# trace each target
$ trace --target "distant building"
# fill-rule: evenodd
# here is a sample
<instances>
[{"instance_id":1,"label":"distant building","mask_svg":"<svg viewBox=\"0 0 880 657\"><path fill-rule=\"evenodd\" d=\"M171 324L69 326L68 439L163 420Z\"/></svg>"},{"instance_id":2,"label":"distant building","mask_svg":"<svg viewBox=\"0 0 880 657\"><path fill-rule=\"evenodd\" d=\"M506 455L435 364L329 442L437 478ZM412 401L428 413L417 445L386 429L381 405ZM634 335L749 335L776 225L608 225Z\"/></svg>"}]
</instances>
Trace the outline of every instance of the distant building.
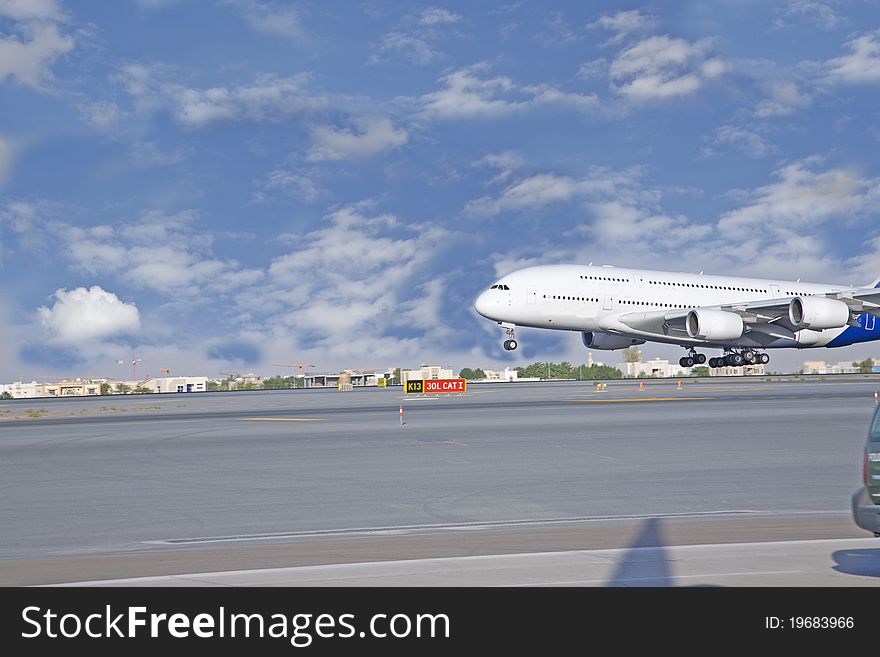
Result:
<instances>
[{"instance_id":1,"label":"distant building","mask_svg":"<svg viewBox=\"0 0 880 657\"><path fill-rule=\"evenodd\" d=\"M852 374L860 372L859 367L852 365L852 362L842 362L832 366L824 361L804 361L803 366L803 372L806 374Z\"/></svg>"},{"instance_id":2,"label":"distant building","mask_svg":"<svg viewBox=\"0 0 880 657\"><path fill-rule=\"evenodd\" d=\"M203 376L168 376L170 377L150 378L140 382L139 386L156 393L206 392L207 388L207 377Z\"/></svg>"},{"instance_id":3,"label":"distant building","mask_svg":"<svg viewBox=\"0 0 880 657\"><path fill-rule=\"evenodd\" d=\"M353 387L378 387L380 379L385 379L386 385L392 380L394 373L393 369L375 370L346 370L335 373L309 373L304 376L304 384L305 388L322 387L337 387L341 384L349 384Z\"/></svg>"},{"instance_id":4,"label":"distant building","mask_svg":"<svg viewBox=\"0 0 880 657\"><path fill-rule=\"evenodd\" d=\"M516 369L507 367L502 371L484 370L486 376L484 380L487 381L503 381L510 382L518 380L518 373Z\"/></svg>"},{"instance_id":5,"label":"distant building","mask_svg":"<svg viewBox=\"0 0 880 657\"><path fill-rule=\"evenodd\" d=\"M101 384L106 381L102 379L76 379L47 383L40 383L33 381L29 383L17 382L6 384L0 384L0 395L6 392L16 399L48 397L96 396L101 394Z\"/></svg>"},{"instance_id":6,"label":"distant building","mask_svg":"<svg viewBox=\"0 0 880 657\"><path fill-rule=\"evenodd\" d=\"M409 380L419 380L446 379L455 378L453 370L444 368L438 365L422 365L420 369L416 370L401 370L401 379L404 384Z\"/></svg>"},{"instance_id":7,"label":"distant building","mask_svg":"<svg viewBox=\"0 0 880 657\"><path fill-rule=\"evenodd\" d=\"M623 364L624 368L624 376L630 378L647 377L666 378L687 375L691 370L683 368L677 363L672 364L666 359L655 358L644 362L627 362Z\"/></svg>"}]
</instances>

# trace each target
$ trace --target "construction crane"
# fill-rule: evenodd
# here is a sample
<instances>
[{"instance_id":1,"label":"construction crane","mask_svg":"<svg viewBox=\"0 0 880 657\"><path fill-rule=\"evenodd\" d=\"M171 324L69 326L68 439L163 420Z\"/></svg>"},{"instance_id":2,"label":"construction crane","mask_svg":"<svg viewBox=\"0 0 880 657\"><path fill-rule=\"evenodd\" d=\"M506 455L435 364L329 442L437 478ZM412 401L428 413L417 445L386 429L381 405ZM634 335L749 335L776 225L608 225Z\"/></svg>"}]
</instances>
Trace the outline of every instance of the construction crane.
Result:
<instances>
[{"instance_id":1,"label":"construction crane","mask_svg":"<svg viewBox=\"0 0 880 657\"><path fill-rule=\"evenodd\" d=\"M130 363L132 367L132 380L137 381L136 368L138 362L143 362L143 359L132 355ZM120 359L115 362L118 364L126 364L128 361Z\"/></svg>"},{"instance_id":2,"label":"construction crane","mask_svg":"<svg viewBox=\"0 0 880 657\"><path fill-rule=\"evenodd\" d=\"M317 367L312 364L306 364L298 363L300 364L278 363L272 363L272 365L285 367L298 368L300 371L300 375L304 375L306 367Z\"/></svg>"},{"instance_id":3,"label":"construction crane","mask_svg":"<svg viewBox=\"0 0 880 657\"><path fill-rule=\"evenodd\" d=\"M234 371L230 372L218 372L222 375L227 376L229 380L234 380L239 378L240 376L240 372Z\"/></svg>"}]
</instances>

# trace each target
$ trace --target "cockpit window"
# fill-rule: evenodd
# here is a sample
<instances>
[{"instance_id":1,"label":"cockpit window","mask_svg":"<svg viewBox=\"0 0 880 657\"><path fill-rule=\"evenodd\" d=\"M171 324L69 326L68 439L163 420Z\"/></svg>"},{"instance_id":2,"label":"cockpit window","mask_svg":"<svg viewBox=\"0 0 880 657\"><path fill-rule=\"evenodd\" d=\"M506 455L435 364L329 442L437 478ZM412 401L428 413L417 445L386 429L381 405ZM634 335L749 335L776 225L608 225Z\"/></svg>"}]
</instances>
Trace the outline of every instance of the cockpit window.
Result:
<instances>
[{"instance_id":1,"label":"cockpit window","mask_svg":"<svg viewBox=\"0 0 880 657\"><path fill-rule=\"evenodd\" d=\"M508 290L508 292L510 288L506 285L500 285L499 288L504 290Z\"/></svg>"},{"instance_id":2,"label":"cockpit window","mask_svg":"<svg viewBox=\"0 0 880 657\"><path fill-rule=\"evenodd\" d=\"M491 289L496 289L500 287L498 285L494 285L489 288Z\"/></svg>"}]
</instances>

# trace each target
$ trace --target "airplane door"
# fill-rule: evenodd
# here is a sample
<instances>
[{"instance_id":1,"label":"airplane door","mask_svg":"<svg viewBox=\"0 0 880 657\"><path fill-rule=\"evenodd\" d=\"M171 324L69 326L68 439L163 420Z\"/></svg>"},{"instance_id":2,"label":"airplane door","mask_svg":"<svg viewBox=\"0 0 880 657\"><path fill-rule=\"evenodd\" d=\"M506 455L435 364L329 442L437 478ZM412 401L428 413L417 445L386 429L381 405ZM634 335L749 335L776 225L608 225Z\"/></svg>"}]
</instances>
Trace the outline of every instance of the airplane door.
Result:
<instances>
[{"instance_id":1,"label":"airplane door","mask_svg":"<svg viewBox=\"0 0 880 657\"><path fill-rule=\"evenodd\" d=\"M604 299L603 309L606 310L612 310L612 297L609 296L605 296Z\"/></svg>"},{"instance_id":2,"label":"airplane door","mask_svg":"<svg viewBox=\"0 0 880 657\"><path fill-rule=\"evenodd\" d=\"M769 287L770 289L770 298L775 299L782 298L782 293L778 285L771 284Z\"/></svg>"},{"instance_id":3,"label":"airplane door","mask_svg":"<svg viewBox=\"0 0 880 657\"><path fill-rule=\"evenodd\" d=\"M532 305L536 304L537 296L537 292L536 288L531 287L527 289L527 303Z\"/></svg>"},{"instance_id":4,"label":"airplane door","mask_svg":"<svg viewBox=\"0 0 880 657\"><path fill-rule=\"evenodd\" d=\"M876 316L872 314L866 314L865 321L865 330L870 331L875 330L876 320Z\"/></svg>"}]
</instances>

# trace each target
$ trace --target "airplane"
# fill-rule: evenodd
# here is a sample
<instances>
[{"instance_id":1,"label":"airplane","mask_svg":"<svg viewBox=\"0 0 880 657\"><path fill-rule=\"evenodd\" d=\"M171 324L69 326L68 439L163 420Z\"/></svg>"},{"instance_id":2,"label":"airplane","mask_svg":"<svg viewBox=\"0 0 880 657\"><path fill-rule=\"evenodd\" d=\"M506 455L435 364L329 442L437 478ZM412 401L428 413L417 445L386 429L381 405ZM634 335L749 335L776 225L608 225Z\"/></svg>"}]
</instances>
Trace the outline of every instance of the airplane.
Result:
<instances>
[{"instance_id":1,"label":"airplane","mask_svg":"<svg viewBox=\"0 0 880 657\"><path fill-rule=\"evenodd\" d=\"M723 349L723 356L708 359L710 368L770 363L767 349L839 347L880 339L880 279L865 287L708 275L618 268L610 265L586 266L570 264L527 267L505 275L478 296L473 306L478 314L499 324L507 332L503 347L510 352L518 347L515 330L518 326L581 332L584 346L594 350L617 350L651 341L682 346L689 351L678 363L686 368L707 363L707 357L696 349Z\"/></svg>"}]
</instances>

